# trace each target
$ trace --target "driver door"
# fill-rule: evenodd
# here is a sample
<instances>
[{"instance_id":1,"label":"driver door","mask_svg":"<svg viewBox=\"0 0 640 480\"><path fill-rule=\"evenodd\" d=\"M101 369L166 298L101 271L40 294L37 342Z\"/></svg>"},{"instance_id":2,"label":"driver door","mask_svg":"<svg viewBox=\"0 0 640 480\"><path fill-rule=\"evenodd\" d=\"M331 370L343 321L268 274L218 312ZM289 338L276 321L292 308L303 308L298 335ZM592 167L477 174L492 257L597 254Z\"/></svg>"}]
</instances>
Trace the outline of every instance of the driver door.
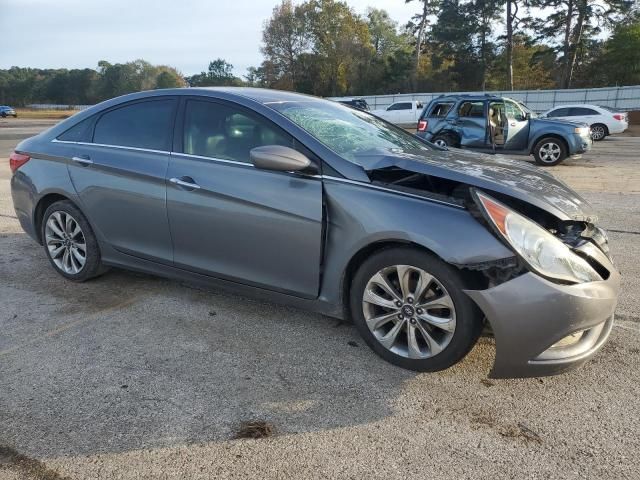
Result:
<instances>
[{"instance_id":1,"label":"driver door","mask_svg":"<svg viewBox=\"0 0 640 480\"><path fill-rule=\"evenodd\" d=\"M521 150L527 147L529 135L530 120L522 109L515 102L505 99L505 113L507 118L504 149L507 150Z\"/></svg>"}]
</instances>

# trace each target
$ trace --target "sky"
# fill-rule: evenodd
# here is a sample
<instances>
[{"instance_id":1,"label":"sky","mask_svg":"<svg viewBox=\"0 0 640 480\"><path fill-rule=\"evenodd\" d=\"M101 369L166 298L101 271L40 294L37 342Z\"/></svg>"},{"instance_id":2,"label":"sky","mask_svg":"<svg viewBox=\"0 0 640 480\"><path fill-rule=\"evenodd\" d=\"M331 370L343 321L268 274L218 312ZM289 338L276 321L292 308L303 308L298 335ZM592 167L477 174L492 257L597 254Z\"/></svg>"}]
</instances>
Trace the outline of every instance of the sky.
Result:
<instances>
[{"instance_id":1,"label":"sky","mask_svg":"<svg viewBox=\"0 0 640 480\"><path fill-rule=\"evenodd\" d=\"M120 63L141 58L153 63L174 66L186 76L206 70L210 59L223 58L233 65L236 75L243 75L249 66L257 66L263 61L260 51L262 26L280 0L0 0L0 69L15 66L41 68L97 68L98 61L106 60L112 63ZM407 22L419 8L418 1L406 4L404 0L346 0L357 13L364 14L368 6L385 9L401 25Z\"/></svg>"}]
</instances>

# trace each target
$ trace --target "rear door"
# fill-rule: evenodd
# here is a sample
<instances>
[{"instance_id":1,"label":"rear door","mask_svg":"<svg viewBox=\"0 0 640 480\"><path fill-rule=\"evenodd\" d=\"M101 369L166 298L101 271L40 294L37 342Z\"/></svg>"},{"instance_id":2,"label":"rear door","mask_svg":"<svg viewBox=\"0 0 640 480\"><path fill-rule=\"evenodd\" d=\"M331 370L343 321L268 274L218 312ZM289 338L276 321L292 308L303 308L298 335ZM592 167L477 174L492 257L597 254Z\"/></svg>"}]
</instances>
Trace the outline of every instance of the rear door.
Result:
<instances>
[{"instance_id":1,"label":"rear door","mask_svg":"<svg viewBox=\"0 0 640 480\"><path fill-rule=\"evenodd\" d=\"M309 298L317 298L319 286L322 237L322 184L320 176L256 169L250 162L249 153L252 148L264 145L283 145L302 149L293 138L267 119L234 103L193 98L183 101L176 131L175 150L172 154L167 175L167 191L168 213L174 247L174 261L177 267L221 278Z\"/></svg>"},{"instance_id":2,"label":"rear door","mask_svg":"<svg viewBox=\"0 0 640 480\"><path fill-rule=\"evenodd\" d=\"M452 122L460 133L461 139L461 146L466 147L484 147L487 139L487 121L486 102L481 100L464 101L459 105L457 113L457 120L453 120Z\"/></svg>"},{"instance_id":3,"label":"rear door","mask_svg":"<svg viewBox=\"0 0 640 480\"><path fill-rule=\"evenodd\" d=\"M165 178L168 164L177 100L171 97L154 97L146 100L132 102L112 108L96 117L86 140L77 144L75 156L69 167L69 172L84 209L91 222L114 248L128 254L166 263L172 263L172 248L166 209L166 191Z\"/></svg>"}]
</instances>

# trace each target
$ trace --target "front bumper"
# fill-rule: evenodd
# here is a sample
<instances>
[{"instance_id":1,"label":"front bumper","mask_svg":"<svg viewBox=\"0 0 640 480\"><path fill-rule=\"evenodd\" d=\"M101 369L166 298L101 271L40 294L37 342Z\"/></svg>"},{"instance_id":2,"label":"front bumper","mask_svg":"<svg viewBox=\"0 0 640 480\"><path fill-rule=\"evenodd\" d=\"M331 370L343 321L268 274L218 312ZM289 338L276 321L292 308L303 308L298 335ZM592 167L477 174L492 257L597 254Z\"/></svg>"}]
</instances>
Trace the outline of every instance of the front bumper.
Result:
<instances>
[{"instance_id":1,"label":"front bumper","mask_svg":"<svg viewBox=\"0 0 640 480\"><path fill-rule=\"evenodd\" d=\"M484 313L492 328L496 344L496 358L490 376L497 378L532 377L558 374L581 365L597 352L607 340L611 329L620 286L620 275L604 255L594 247L587 248L610 271L607 280L574 285L565 285L553 283L533 273L528 273L486 290L471 290L466 292L476 303ZM571 344L559 347L554 344L577 332Z\"/></svg>"},{"instance_id":2,"label":"front bumper","mask_svg":"<svg viewBox=\"0 0 640 480\"><path fill-rule=\"evenodd\" d=\"M574 133L569 142L569 155L574 155L584 153L591 150L593 142L590 136L581 136L580 134Z\"/></svg>"}]
</instances>

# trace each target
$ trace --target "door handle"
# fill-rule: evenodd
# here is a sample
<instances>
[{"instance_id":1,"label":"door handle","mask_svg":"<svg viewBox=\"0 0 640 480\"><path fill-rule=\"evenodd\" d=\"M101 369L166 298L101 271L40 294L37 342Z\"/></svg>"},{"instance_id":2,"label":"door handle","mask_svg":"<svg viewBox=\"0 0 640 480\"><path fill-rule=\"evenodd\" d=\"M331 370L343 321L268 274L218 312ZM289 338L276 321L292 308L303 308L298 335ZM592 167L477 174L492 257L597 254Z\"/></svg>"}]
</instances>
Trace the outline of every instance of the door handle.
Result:
<instances>
[{"instance_id":1,"label":"door handle","mask_svg":"<svg viewBox=\"0 0 640 480\"><path fill-rule=\"evenodd\" d=\"M175 177L170 179L170 182L187 189L199 189L202 188L189 177L175 178Z\"/></svg>"},{"instance_id":2,"label":"door handle","mask_svg":"<svg viewBox=\"0 0 640 480\"><path fill-rule=\"evenodd\" d=\"M93 164L93 161L87 156L73 156L71 160L75 162L84 166L88 166Z\"/></svg>"}]
</instances>

